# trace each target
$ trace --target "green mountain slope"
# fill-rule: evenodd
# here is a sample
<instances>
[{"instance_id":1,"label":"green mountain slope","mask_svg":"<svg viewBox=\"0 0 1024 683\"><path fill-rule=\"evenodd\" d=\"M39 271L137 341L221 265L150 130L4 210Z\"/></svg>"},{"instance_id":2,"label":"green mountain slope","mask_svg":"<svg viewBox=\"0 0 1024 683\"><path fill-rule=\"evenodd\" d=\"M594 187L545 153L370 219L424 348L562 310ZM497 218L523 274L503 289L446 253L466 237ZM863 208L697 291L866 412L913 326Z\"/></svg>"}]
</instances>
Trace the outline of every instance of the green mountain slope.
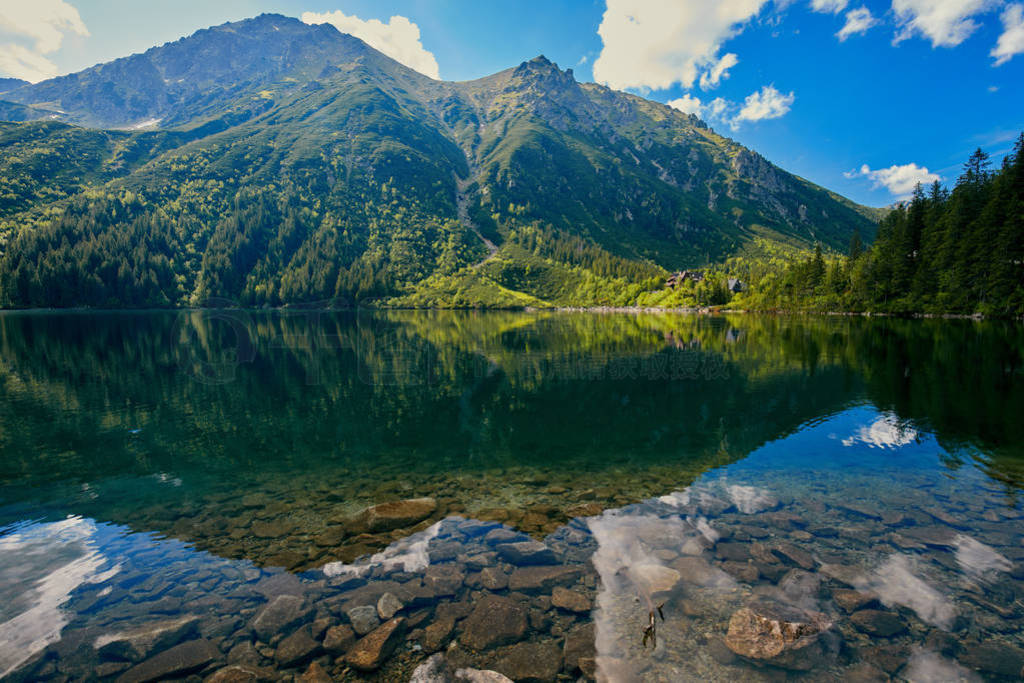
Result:
<instances>
[{"instance_id":1,"label":"green mountain slope","mask_svg":"<svg viewBox=\"0 0 1024 683\"><path fill-rule=\"evenodd\" d=\"M430 80L329 26L310 26L276 14L214 28L127 59L6 93L0 115L27 120L58 109L65 122L131 130L97 130L51 121L0 124L0 303L9 306L155 306L198 304L215 297L250 305L366 300L403 305L570 305L629 304L672 269L723 259L760 238L791 245L843 247L856 229L869 239L875 231L870 211L784 171L689 116L657 103L576 80L543 57L476 81L453 83Z\"/></svg>"}]
</instances>

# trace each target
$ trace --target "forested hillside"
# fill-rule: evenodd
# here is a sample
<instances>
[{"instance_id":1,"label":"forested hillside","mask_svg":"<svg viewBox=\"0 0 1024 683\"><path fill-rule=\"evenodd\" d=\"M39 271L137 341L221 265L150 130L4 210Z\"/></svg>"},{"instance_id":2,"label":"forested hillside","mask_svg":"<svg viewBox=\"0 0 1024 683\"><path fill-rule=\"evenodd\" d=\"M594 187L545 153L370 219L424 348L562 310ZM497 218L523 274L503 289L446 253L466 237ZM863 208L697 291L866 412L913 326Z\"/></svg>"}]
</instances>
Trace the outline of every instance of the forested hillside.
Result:
<instances>
[{"instance_id":1,"label":"forested hillside","mask_svg":"<svg viewBox=\"0 0 1024 683\"><path fill-rule=\"evenodd\" d=\"M839 250L854 232L873 237L873 212L790 174L714 131L697 118L642 98L583 83L541 56L478 81L451 83L429 79L327 25L310 26L277 14L209 29L142 54L2 94L0 116L22 121L0 125L0 305L11 307L135 307L201 305L214 299L252 306L321 302L413 306L631 305L675 269L720 261L763 242L787 249L809 248L817 241ZM69 124L116 126L127 129L106 130Z\"/></svg>"},{"instance_id":2,"label":"forested hillside","mask_svg":"<svg viewBox=\"0 0 1024 683\"><path fill-rule=\"evenodd\" d=\"M748 292L732 300L737 307L819 310L872 311L894 313L976 313L1005 316L1024 315L1024 133L998 170L992 171L988 154L979 149L968 159L952 191L937 182L927 189L918 186L911 199L901 204L882 220L875 243L865 250L859 238L853 239L847 257L825 256L819 246L813 255L784 267L767 268L752 278Z\"/></svg>"}]
</instances>

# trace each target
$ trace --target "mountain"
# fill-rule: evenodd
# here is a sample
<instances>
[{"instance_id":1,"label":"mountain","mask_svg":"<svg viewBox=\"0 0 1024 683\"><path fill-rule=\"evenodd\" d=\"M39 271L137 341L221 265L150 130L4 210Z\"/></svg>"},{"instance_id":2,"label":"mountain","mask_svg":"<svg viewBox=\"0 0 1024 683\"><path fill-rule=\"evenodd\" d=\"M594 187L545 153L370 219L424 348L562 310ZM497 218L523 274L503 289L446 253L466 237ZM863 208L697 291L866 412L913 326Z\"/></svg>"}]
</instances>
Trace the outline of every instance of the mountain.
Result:
<instances>
[{"instance_id":1,"label":"mountain","mask_svg":"<svg viewBox=\"0 0 1024 683\"><path fill-rule=\"evenodd\" d=\"M30 85L30 82L15 78L0 78L0 93L6 92L25 86Z\"/></svg>"},{"instance_id":2,"label":"mountain","mask_svg":"<svg viewBox=\"0 0 1024 683\"><path fill-rule=\"evenodd\" d=\"M763 157L716 133L698 118L643 98L582 82L542 56L477 81L443 82L425 77L328 25L311 26L277 14L214 27L135 56L5 93L0 115L21 122L0 123L0 302L9 306L157 306L195 304L217 297L251 305L369 299L401 305L569 305L626 304L659 283L669 269L702 265L767 244L844 248L854 231L871 238L876 214L771 164Z\"/></svg>"}]
</instances>

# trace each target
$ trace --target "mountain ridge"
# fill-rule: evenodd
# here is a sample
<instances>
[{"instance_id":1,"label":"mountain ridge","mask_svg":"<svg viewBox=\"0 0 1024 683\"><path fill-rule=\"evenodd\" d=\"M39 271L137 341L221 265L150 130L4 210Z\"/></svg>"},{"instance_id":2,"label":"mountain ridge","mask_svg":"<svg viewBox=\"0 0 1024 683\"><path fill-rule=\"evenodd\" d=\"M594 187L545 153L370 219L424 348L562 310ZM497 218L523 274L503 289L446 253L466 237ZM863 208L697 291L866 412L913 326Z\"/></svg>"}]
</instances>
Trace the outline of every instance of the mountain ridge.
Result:
<instances>
[{"instance_id":1,"label":"mountain ridge","mask_svg":"<svg viewBox=\"0 0 1024 683\"><path fill-rule=\"evenodd\" d=\"M156 305L194 304L215 296L255 304L279 304L314 299L420 301L440 305L571 304L617 302L652 286L668 269L710 263L764 239L798 247L820 242L841 250L853 232L873 235L872 212L792 174L718 133L696 117L643 98L577 80L542 55L481 79L453 82L431 80L328 25L313 26L275 14L203 30L138 55L3 94L0 116L52 119L0 125L0 146L9 154L0 164L0 296L6 305L116 305L124 299ZM26 265L47 262L69 282L92 282L86 297ZM284 37L245 70L231 68L271 35ZM96 260L121 260L130 276L96 276ZM149 226L130 250L117 245L139 221ZM138 277L159 283L142 293L126 291ZM73 122L103 122L107 129L63 126L53 116ZM440 281L452 296L432 302ZM181 74L197 74L195 83L182 85ZM291 221L287 238L278 223ZM250 216L251 202L264 208Z\"/></svg>"}]
</instances>

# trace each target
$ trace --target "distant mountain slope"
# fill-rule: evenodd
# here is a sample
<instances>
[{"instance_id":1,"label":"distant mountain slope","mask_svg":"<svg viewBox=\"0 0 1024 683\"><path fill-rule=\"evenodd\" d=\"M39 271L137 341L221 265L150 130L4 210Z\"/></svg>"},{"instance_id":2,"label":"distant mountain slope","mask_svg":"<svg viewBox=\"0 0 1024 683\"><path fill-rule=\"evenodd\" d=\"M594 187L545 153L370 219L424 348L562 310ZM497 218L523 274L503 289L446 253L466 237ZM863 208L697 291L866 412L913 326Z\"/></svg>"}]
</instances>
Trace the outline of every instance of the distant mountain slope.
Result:
<instances>
[{"instance_id":1,"label":"distant mountain slope","mask_svg":"<svg viewBox=\"0 0 1024 683\"><path fill-rule=\"evenodd\" d=\"M869 210L784 171L690 116L643 98L576 81L542 56L484 79L455 83L433 81L327 25L311 26L277 15L219 26L132 57L4 94L21 105L0 106L0 114L25 119L44 111L65 121L134 131L89 130L51 121L0 125L0 301L9 306L127 306L196 304L216 296L252 305L315 301L372 299L428 305L519 305L627 303L670 269L724 259L759 237L802 247L818 242L842 249L856 229L869 239L875 234Z\"/></svg>"}]
</instances>

